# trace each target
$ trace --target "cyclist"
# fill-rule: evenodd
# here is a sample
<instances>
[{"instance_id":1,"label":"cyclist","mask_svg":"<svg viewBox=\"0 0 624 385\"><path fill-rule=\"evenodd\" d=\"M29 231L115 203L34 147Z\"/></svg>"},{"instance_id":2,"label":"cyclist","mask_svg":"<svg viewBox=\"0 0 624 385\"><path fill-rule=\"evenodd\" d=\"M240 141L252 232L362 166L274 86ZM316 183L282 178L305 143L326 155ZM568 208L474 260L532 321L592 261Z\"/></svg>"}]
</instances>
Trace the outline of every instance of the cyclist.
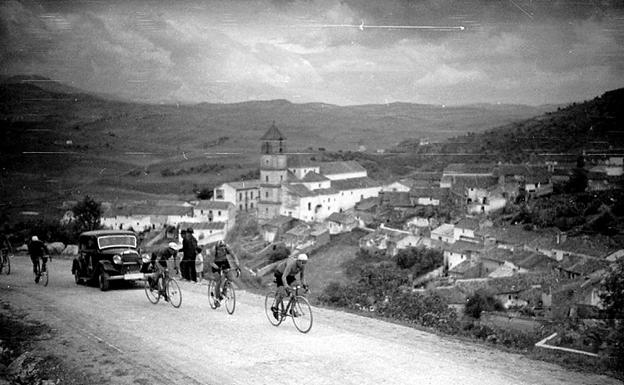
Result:
<instances>
[{"instance_id":1,"label":"cyclist","mask_svg":"<svg viewBox=\"0 0 624 385\"><path fill-rule=\"evenodd\" d=\"M308 288L304 276L305 266L308 260L308 256L304 253L299 253L296 258L288 257L276 265L274 272L275 279L277 286L276 303L280 303L285 295L287 295L287 290L293 286L297 286L298 282L296 278L297 273L299 273L301 282L303 287ZM276 319L278 318L278 309L274 305L271 309Z\"/></svg>"},{"instance_id":2,"label":"cyclist","mask_svg":"<svg viewBox=\"0 0 624 385\"><path fill-rule=\"evenodd\" d=\"M43 242L35 235L33 235L28 245L28 252L30 256L33 266L33 271L35 275L35 282L38 283L41 276L41 272L46 271L46 266L47 260L49 253L47 248ZM39 258L42 262L40 270L39 268Z\"/></svg>"},{"instance_id":3,"label":"cyclist","mask_svg":"<svg viewBox=\"0 0 624 385\"><path fill-rule=\"evenodd\" d=\"M173 257L173 263L175 267L175 260L177 253L180 249L180 246L175 242L170 242L167 247L157 250L151 254L151 263L154 268L156 275L155 277L148 277L148 281L151 287L158 287L159 290L163 291L163 279L167 270L167 264L169 259ZM168 299L165 294L165 300L169 300Z\"/></svg>"},{"instance_id":4,"label":"cyclist","mask_svg":"<svg viewBox=\"0 0 624 385\"><path fill-rule=\"evenodd\" d=\"M215 303L217 307L222 299L222 284L225 282L222 278L222 272L228 273L228 278L232 279L229 270L231 266L228 256L231 256L236 266L236 271L237 277L241 274L240 263L237 257L230 249L224 241L220 240L215 245L213 264L211 262L212 272L216 275L215 282L215 287L218 288L217 293L217 297Z\"/></svg>"}]
</instances>

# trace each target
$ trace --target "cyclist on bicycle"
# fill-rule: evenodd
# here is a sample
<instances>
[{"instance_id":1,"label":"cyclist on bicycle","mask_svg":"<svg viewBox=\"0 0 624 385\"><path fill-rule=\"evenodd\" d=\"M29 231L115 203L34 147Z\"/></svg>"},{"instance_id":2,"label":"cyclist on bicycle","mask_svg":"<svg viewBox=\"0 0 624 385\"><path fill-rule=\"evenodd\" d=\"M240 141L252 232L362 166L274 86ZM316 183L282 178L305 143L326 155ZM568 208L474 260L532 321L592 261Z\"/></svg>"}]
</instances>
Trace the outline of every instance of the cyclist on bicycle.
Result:
<instances>
[{"instance_id":1,"label":"cyclist on bicycle","mask_svg":"<svg viewBox=\"0 0 624 385\"><path fill-rule=\"evenodd\" d=\"M217 297L215 303L218 307L220 302L222 299L222 284L226 281L222 279L222 273L228 273L228 278L232 279L229 272L231 265L228 256L232 257L236 266L236 276L239 277L241 272L240 267L240 263L236 255L229 248L224 241L220 240L215 245L213 264L211 262L212 272L216 275L215 282L215 287L218 288L217 293Z\"/></svg>"},{"instance_id":2,"label":"cyclist on bicycle","mask_svg":"<svg viewBox=\"0 0 624 385\"><path fill-rule=\"evenodd\" d=\"M36 236L32 236L31 240L28 245L28 252L30 256L33 266L33 271L35 275L35 282L38 283L41 276L41 272L46 271L46 266L47 260L49 253L47 248L43 242ZM39 268L39 258L42 262L40 270Z\"/></svg>"},{"instance_id":3,"label":"cyclist on bicycle","mask_svg":"<svg viewBox=\"0 0 624 385\"><path fill-rule=\"evenodd\" d=\"M296 258L289 257L277 264L274 271L274 275L277 288L276 303L280 303L284 296L288 295L288 290L299 284L296 278L297 273L299 273L302 286L307 289L307 285L304 276L305 266L308 260L308 256L304 253L300 253ZM278 310L274 305L271 309L277 320Z\"/></svg>"},{"instance_id":4,"label":"cyclist on bicycle","mask_svg":"<svg viewBox=\"0 0 624 385\"><path fill-rule=\"evenodd\" d=\"M151 254L151 263L153 267L156 274L155 277L148 277L148 281L151 287L157 286L159 290L163 290L162 283L162 277L163 279L167 270L167 261L171 258L173 258L174 265L175 267L175 260L177 253L180 249L180 246L175 242L170 242L167 247L157 250ZM166 295L165 298L167 300Z\"/></svg>"}]
</instances>

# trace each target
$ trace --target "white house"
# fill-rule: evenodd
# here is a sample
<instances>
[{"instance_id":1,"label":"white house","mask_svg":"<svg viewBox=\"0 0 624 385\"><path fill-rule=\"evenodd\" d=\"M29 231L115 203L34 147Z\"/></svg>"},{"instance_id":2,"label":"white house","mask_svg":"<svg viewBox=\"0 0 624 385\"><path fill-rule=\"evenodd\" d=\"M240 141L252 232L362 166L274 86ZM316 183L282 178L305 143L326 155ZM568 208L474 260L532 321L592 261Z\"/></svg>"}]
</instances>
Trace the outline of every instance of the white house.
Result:
<instances>
[{"instance_id":1,"label":"white house","mask_svg":"<svg viewBox=\"0 0 624 385\"><path fill-rule=\"evenodd\" d=\"M475 233L479 228L479 220L473 218L467 217L462 219L456 223L453 229L453 237L456 241L463 240L472 241L476 241Z\"/></svg>"},{"instance_id":2,"label":"white house","mask_svg":"<svg viewBox=\"0 0 624 385\"><path fill-rule=\"evenodd\" d=\"M216 187L213 191L213 200L216 201L231 202L238 210L245 211L256 211L260 195L260 180L247 180L249 181L227 182Z\"/></svg>"},{"instance_id":3,"label":"white house","mask_svg":"<svg viewBox=\"0 0 624 385\"><path fill-rule=\"evenodd\" d=\"M176 226L181 222L194 220L192 207L178 206L145 205L123 204L121 205L117 204L112 206L102 215L101 222L102 226L113 229L132 229L135 231L141 231L149 229L159 229L167 225Z\"/></svg>"},{"instance_id":4,"label":"white house","mask_svg":"<svg viewBox=\"0 0 624 385\"><path fill-rule=\"evenodd\" d=\"M193 207L194 220L190 222L224 222L226 231L231 229L235 223L236 210L234 205L232 203L224 201L204 200L195 201Z\"/></svg>"},{"instance_id":5,"label":"white house","mask_svg":"<svg viewBox=\"0 0 624 385\"><path fill-rule=\"evenodd\" d=\"M444 223L435 229L431 231L430 238L434 240L445 242L451 244L455 242L456 240L454 236L454 224L448 224Z\"/></svg>"}]
</instances>

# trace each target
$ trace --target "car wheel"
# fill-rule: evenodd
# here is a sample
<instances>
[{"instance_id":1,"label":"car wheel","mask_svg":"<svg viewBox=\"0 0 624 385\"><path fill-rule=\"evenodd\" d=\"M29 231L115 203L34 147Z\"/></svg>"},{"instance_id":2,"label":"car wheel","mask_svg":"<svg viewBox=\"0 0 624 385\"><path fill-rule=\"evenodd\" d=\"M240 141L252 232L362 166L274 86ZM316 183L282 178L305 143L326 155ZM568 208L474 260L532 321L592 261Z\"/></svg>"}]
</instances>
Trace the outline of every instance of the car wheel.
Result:
<instances>
[{"instance_id":1,"label":"car wheel","mask_svg":"<svg viewBox=\"0 0 624 385\"><path fill-rule=\"evenodd\" d=\"M99 287L101 291L105 291L109 290L110 286L109 275L106 271L102 271L99 276L98 283L99 283Z\"/></svg>"}]
</instances>

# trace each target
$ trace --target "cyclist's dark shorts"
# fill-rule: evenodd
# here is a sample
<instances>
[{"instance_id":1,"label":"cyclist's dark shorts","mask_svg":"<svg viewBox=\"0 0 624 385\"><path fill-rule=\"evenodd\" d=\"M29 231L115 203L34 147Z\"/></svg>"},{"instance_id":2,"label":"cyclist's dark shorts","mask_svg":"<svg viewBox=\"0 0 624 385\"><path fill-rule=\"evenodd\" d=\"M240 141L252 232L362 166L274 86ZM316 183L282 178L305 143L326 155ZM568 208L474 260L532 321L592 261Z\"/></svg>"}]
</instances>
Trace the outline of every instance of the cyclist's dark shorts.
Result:
<instances>
[{"instance_id":1,"label":"cyclist's dark shorts","mask_svg":"<svg viewBox=\"0 0 624 385\"><path fill-rule=\"evenodd\" d=\"M277 286L277 287L281 287L285 285L284 284L282 278L282 274L278 272L275 272L274 275L276 280ZM295 281L296 281L296 277L294 275L290 275L286 277L287 284L290 285Z\"/></svg>"},{"instance_id":2,"label":"cyclist's dark shorts","mask_svg":"<svg viewBox=\"0 0 624 385\"><path fill-rule=\"evenodd\" d=\"M213 267L212 266L212 271L213 273L217 273L224 270L230 269L230 265L228 261L227 260L223 261L218 261L214 263L218 266L218 269Z\"/></svg>"}]
</instances>

